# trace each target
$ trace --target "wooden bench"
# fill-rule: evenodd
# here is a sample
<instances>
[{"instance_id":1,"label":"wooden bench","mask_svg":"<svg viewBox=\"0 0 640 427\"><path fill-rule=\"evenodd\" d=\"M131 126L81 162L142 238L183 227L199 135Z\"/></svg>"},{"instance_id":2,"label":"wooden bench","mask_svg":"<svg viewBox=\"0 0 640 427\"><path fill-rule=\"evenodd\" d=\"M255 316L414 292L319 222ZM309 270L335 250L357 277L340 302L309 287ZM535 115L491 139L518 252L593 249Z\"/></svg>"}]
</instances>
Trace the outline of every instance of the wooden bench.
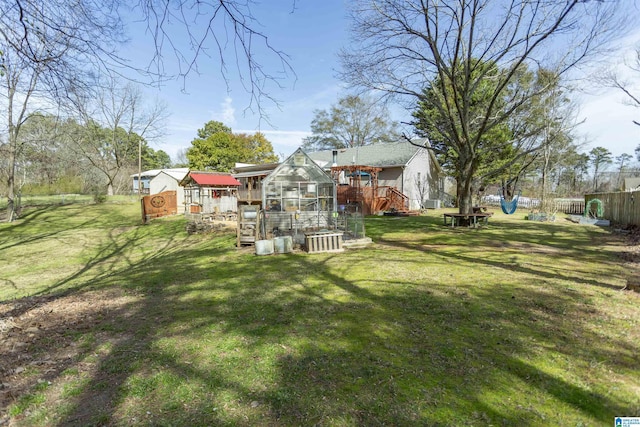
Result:
<instances>
[{"instance_id":1,"label":"wooden bench","mask_svg":"<svg viewBox=\"0 0 640 427\"><path fill-rule=\"evenodd\" d=\"M473 213L469 214L451 213L444 213L443 216L445 226L449 225L448 224L448 218L450 221L452 228L462 224L464 222L468 222L469 226L473 225L476 229L479 222L483 224L488 224L488 220L492 215L492 213Z\"/></svg>"}]
</instances>

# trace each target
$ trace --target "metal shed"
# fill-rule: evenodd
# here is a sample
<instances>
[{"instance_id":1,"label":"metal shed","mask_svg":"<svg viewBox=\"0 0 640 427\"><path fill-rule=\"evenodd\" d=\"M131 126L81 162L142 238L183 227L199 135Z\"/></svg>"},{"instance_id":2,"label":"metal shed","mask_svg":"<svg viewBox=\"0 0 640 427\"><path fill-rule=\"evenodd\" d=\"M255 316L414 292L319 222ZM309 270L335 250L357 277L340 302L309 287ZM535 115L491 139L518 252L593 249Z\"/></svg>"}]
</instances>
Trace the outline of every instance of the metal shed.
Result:
<instances>
[{"instance_id":1,"label":"metal shed","mask_svg":"<svg viewBox=\"0 0 640 427\"><path fill-rule=\"evenodd\" d=\"M231 211L236 213L237 205L237 188L242 184L227 173L212 172L190 171L179 184L185 188L185 201L184 199L186 213L199 214L206 214Z\"/></svg>"}]
</instances>

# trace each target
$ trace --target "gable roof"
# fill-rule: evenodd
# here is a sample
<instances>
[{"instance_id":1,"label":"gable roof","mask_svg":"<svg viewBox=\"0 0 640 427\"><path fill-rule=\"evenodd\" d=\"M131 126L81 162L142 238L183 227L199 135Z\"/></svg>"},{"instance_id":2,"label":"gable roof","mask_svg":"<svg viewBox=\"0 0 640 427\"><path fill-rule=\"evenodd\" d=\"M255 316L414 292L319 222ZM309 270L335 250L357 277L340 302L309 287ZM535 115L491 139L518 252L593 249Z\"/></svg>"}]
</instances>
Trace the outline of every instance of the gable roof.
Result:
<instances>
[{"instance_id":1,"label":"gable roof","mask_svg":"<svg viewBox=\"0 0 640 427\"><path fill-rule=\"evenodd\" d=\"M230 174L217 172L198 172L189 172L185 178L179 183L183 186L191 181L192 181L201 186L241 186L242 184Z\"/></svg>"},{"instance_id":2,"label":"gable roof","mask_svg":"<svg viewBox=\"0 0 640 427\"><path fill-rule=\"evenodd\" d=\"M337 166L347 166L351 164L384 167L405 166L416 154L422 147L415 146L407 141L400 141L398 142L373 144L359 147L343 149L338 149L337 160ZM331 167L333 163L333 150L326 150L308 153L308 156L317 163L325 168ZM415 143L427 143L427 139L423 140L415 140Z\"/></svg>"},{"instance_id":3,"label":"gable roof","mask_svg":"<svg viewBox=\"0 0 640 427\"><path fill-rule=\"evenodd\" d=\"M334 183L330 175L300 148L293 153L278 166L264 179L263 184L266 186L269 182L278 181L294 182L297 181L312 181L328 183Z\"/></svg>"},{"instance_id":4,"label":"gable roof","mask_svg":"<svg viewBox=\"0 0 640 427\"><path fill-rule=\"evenodd\" d=\"M247 164L241 165L237 163L232 171L232 175L237 178L252 177L256 177L265 176L271 173L275 168L279 166L279 163L269 163L267 164L251 165Z\"/></svg>"},{"instance_id":5,"label":"gable roof","mask_svg":"<svg viewBox=\"0 0 640 427\"><path fill-rule=\"evenodd\" d=\"M175 179L179 181L183 179L190 170L187 168L171 168L167 169L158 169L143 171L140 174L142 178L152 178L158 175L163 172L169 175ZM133 178L139 177L137 173L129 175Z\"/></svg>"},{"instance_id":6,"label":"gable roof","mask_svg":"<svg viewBox=\"0 0 640 427\"><path fill-rule=\"evenodd\" d=\"M172 169L168 170L161 170L159 174L152 178L152 180L163 174L170 176L172 178L178 182L178 183L184 179L188 172L188 168L183 171Z\"/></svg>"}]
</instances>

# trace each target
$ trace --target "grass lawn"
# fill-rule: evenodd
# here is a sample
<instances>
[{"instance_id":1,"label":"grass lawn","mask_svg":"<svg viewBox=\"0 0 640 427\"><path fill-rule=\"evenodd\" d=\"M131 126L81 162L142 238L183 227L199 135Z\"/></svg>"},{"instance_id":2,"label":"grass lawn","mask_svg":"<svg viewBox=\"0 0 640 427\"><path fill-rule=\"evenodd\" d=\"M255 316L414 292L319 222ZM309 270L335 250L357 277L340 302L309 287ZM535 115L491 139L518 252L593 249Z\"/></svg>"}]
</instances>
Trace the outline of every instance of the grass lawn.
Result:
<instances>
[{"instance_id":1,"label":"grass lawn","mask_svg":"<svg viewBox=\"0 0 640 427\"><path fill-rule=\"evenodd\" d=\"M375 242L367 248L336 254L297 253L258 257L249 249L237 250L234 234L187 235L183 218L160 219L141 226L138 203L123 203L44 205L27 210L21 220L0 227L0 425L71 425L256 426L303 425L352 426L397 425L611 426L615 416L640 416L640 294L622 290L631 273L618 254L628 249L622 240L605 229L558 220L554 223L525 222L523 211L509 217L496 213L487 227L476 229L442 227L441 211L418 217L371 217L366 220L367 234Z\"/></svg>"}]
</instances>

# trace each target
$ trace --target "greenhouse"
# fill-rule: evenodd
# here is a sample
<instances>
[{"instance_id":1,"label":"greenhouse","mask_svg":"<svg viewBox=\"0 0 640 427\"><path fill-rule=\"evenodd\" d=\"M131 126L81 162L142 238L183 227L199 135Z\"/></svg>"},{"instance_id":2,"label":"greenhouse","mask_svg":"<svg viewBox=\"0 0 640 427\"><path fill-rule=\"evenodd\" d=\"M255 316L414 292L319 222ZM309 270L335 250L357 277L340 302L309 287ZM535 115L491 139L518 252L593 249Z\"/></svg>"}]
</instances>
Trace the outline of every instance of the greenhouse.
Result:
<instances>
[{"instance_id":1,"label":"greenhouse","mask_svg":"<svg viewBox=\"0 0 640 427\"><path fill-rule=\"evenodd\" d=\"M294 236L304 231L311 231L335 228L337 215L336 210L336 188L335 183L329 175L324 171L299 148L269 175L264 180L262 184L262 202L264 218L261 224L263 235L293 234Z\"/></svg>"}]
</instances>

